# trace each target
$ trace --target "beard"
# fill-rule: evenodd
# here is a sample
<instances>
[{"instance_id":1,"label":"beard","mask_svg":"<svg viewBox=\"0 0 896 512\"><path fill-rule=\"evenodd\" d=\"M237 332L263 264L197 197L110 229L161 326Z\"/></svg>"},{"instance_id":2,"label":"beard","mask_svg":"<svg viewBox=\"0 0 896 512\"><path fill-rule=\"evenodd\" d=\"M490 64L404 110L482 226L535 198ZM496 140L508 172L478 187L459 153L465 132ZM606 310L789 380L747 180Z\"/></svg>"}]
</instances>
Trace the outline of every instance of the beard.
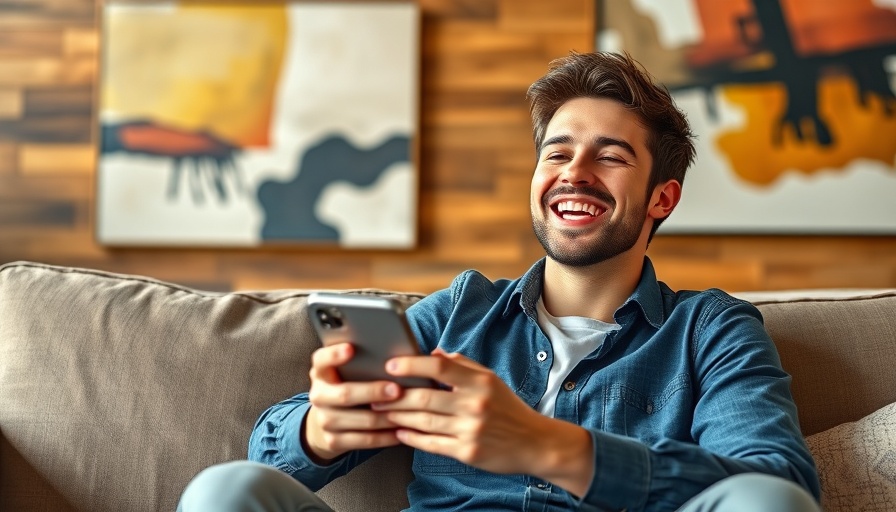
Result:
<instances>
[{"instance_id":1,"label":"beard","mask_svg":"<svg viewBox=\"0 0 896 512\"><path fill-rule=\"evenodd\" d=\"M641 235L644 220L646 216L646 201L632 213L615 222L610 221L598 231L571 229L552 229L547 219L540 216L536 211L532 211L533 227L536 236L549 257L561 264L576 267L588 266L603 262L629 250L636 244ZM614 207L616 201L603 191L588 188L582 189L562 188L545 195L542 202L543 210L548 216L553 214L548 204L553 195L574 191L599 198Z\"/></svg>"}]
</instances>

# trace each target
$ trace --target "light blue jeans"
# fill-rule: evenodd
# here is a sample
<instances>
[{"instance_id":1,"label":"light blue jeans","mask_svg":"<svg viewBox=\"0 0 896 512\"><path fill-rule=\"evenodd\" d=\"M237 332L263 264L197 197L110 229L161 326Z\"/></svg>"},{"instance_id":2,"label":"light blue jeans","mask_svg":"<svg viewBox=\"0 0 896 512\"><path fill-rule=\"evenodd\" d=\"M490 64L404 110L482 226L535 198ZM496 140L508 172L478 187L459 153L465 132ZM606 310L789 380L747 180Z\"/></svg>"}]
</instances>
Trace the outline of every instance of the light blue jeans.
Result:
<instances>
[{"instance_id":1,"label":"light blue jeans","mask_svg":"<svg viewBox=\"0 0 896 512\"><path fill-rule=\"evenodd\" d=\"M236 461L213 466L199 473L185 489L178 507L178 512L334 512L331 508L303 485L286 474L266 465L245 461ZM681 508L679 512L820 512L819 506L808 492L788 480L763 474L749 473L730 477L717 483L692 499Z\"/></svg>"}]
</instances>

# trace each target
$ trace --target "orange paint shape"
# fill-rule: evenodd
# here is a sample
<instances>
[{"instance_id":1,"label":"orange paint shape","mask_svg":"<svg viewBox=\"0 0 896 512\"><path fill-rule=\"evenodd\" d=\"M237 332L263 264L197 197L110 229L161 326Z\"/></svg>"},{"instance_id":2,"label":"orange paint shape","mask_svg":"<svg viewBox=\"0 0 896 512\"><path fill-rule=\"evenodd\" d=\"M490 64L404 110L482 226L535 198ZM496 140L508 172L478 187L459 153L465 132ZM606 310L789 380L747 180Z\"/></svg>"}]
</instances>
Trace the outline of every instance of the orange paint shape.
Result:
<instances>
[{"instance_id":1,"label":"orange paint shape","mask_svg":"<svg viewBox=\"0 0 896 512\"><path fill-rule=\"evenodd\" d=\"M703 32L703 38L699 44L689 49L687 56L689 64L694 67L700 67L722 61L744 57L752 53L752 48L744 42L738 23L738 19L753 17L753 8L751 0L728 0L724 1L710 0L695 0L694 5L700 19ZM750 37L761 38L761 31L751 30L746 34Z\"/></svg>"},{"instance_id":2,"label":"orange paint shape","mask_svg":"<svg viewBox=\"0 0 896 512\"><path fill-rule=\"evenodd\" d=\"M126 148L158 155L177 156L218 154L230 150L214 138L206 134L182 131L167 127L146 125L148 126L128 126L121 128L120 137Z\"/></svg>"},{"instance_id":3,"label":"orange paint shape","mask_svg":"<svg viewBox=\"0 0 896 512\"><path fill-rule=\"evenodd\" d=\"M896 12L876 5L870 0L829 1L809 0L780 0L781 8L797 55L828 55L851 50L873 47L896 42ZM764 51L763 40L763 30L756 16L752 0L694 0L694 6L701 21L703 36L701 42L688 50L687 58L689 65L697 68L722 62L741 59L754 53Z\"/></svg>"},{"instance_id":4,"label":"orange paint shape","mask_svg":"<svg viewBox=\"0 0 896 512\"><path fill-rule=\"evenodd\" d=\"M872 0L827 1L809 0L781 0L781 5L790 26L794 46L799 55L824 55L896 42L896 11L875 6Z\"/></svg>"},{"instance_id":5,"label":"orange paint shape","mask_svg":"<svg viewBox=\"0 0 896 512\"><path fill-rule=\"evenodd\" d=\"M725 132L717 137L716 143L721 152L727 156L736 175L749 183L765 186L772 184L787 172L795 171L808 175L815 174L823 170L841 169L856 159L880 161L896 172L896 115L887 117L882 104L878 97L870 98L865 108L858 103L858 90L853 80L846 76L831 76L821 80L819 87L819 117L826 123L834 141L831 146L822 146L813 140L809 131L809 140L798 140L793 129L784 129L782 144L774 145L772 136L786 107L786 89L780 84L741 86L725 86L722 93L729 103L742 107L746 112L746 125L739 129Z\"/></svg>"}]
</instances>

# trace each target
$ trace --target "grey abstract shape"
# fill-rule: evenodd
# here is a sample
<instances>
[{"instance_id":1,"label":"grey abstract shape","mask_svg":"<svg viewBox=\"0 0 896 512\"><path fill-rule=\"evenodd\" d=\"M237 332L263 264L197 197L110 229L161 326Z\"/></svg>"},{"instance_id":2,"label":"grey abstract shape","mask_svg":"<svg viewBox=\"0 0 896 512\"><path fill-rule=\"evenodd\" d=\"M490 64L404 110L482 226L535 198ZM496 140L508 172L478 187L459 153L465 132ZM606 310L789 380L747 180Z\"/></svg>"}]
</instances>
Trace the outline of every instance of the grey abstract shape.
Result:
<instances>
[{"instance_id":1,"label":"grey abstract shape","mask_svg":"<svg viewBox=\"0 0 896 512\"><path fill-rule=\"evenodd\" d=\"M394 164L410 160L410 138L404 135L396 135L376 147L366 150L357 148L340 135L332 135L305 151L295 178L287 182L270 180L262 183L258 189L258 201L264 211L264 221L261 232L262 240L305 241L334 241L339 239L339 232L333 227L320 221L314 213L315 206L323 190L332 183L338 181L347 181L359 187L369 187L378 180L384 171Z\"/></svg>"}]
</instances>

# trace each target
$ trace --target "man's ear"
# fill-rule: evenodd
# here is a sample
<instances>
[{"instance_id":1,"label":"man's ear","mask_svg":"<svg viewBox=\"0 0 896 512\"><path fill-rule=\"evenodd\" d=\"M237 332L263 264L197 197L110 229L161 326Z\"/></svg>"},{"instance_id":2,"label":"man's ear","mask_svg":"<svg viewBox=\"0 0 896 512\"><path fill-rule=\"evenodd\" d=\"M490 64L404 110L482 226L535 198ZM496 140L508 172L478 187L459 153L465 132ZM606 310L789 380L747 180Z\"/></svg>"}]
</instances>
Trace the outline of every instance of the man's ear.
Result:
<instances>
[{"instance_id":1,"label":"man's ear","mask_svg":"<svg viewBox=\"0 0 896 512\"><path fill-rule=\"evenodd\" d=\"M665 183L656 186L650 200L648 212L648 216L655 219L664 219L671 213L678 203L681 197L681 183L676 180L670 180Z\"/></svg>"}]
</instances>

